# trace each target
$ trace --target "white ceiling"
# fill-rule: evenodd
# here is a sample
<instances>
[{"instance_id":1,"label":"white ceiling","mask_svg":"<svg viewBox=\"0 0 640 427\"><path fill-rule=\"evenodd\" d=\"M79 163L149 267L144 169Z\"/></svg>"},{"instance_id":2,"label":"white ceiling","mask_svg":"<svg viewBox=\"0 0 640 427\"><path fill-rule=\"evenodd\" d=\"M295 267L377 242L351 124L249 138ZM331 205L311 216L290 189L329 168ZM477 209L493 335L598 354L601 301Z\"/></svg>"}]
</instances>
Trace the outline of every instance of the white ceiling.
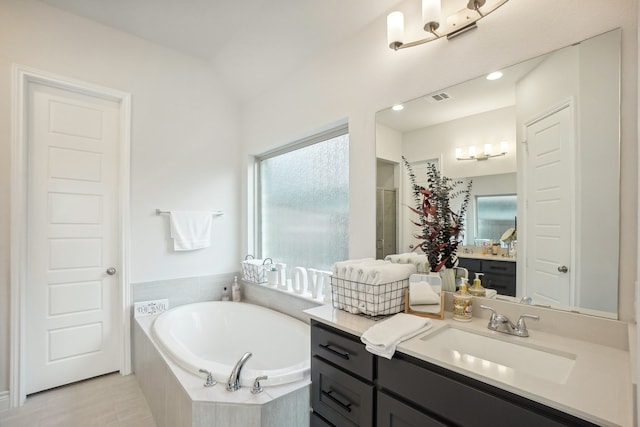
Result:
<instances>
[{"instance_id":1,"label":"white ceiling","mask_svg":"<svg viewBox=\"0 0 640 427\"><path fill-rule=\"evenodd\" d=\"M283 78L313 56L350 37L377 18L386 14L399 0L138 0L40 0L50 5L211 62L218 75L231 87L240 100L245 100L262 91L271 84Z\"/></svg>"},{"instance_id":2,"label":"white ceiling","mask_svg":"<svg viewBox=\"0 0 640 427\"><path fill-rule=\"evenodd\" d=\"M500 80L489 81L483 76L426 95L404 103L403 111L394 111L390 108L376 113L376 122L385 126L401 132L408 132L441 123L497 109L515 105L516 99L516 83L547 57L545 55L502 69L503 76ZM444 91L450 98L444 101L434 102L430 95L439 94Z\"/></svg>"}]
</instances>

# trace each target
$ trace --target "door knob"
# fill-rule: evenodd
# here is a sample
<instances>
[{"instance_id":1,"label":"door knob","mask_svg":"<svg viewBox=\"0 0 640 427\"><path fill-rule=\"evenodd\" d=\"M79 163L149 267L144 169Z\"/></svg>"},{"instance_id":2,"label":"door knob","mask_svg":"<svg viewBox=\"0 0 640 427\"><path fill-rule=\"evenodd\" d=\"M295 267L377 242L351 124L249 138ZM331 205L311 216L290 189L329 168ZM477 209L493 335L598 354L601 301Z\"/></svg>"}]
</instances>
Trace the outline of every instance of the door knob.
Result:
<instances>
[{"instance_id":1,"label":"door knob","mask_svg":"<svg viewBox=\"0 0 640 427\"><path fill-rule=\"evenodd\" d=\"M567 266L560 266L557 268L558 272L563 273L567 273L568 271L568 270Z\"/></svg>"},{"instance_id":2,"label":"door knob","mask_svg":"<svg viewBox=\"0 0 640 427\"><path fill-rule=\"evenodd\" d=\"M109 275L115 275L117 271L116 268L112 267L111 267L107 269L106 272Z\"/></svg>"}]
</instances>

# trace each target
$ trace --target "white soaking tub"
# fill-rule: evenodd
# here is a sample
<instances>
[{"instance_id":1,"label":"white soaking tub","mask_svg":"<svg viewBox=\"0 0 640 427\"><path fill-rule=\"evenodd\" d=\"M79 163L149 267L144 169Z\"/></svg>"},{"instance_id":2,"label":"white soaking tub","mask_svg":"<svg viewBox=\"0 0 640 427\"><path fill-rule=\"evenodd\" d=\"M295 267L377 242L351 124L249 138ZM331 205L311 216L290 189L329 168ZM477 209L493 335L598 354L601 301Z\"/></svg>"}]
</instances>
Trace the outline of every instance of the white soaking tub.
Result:
<instances>
[{"instance_id":1,"label":"white soaking tub","mask_svg":"<svg viewBox=\"0 0 640 427\"><path fill-rule=\"evenodd\" d=\"M201 377L200 369L210 371L218 382L225 385L234 366L246 351L253 353L242 368L240 380L242 386L251 386L257 377L266 375L269 379L259 382L265 387L291 383L309 377L310 367L310 329L308 325L294 318L260 306L238 302L213 301L185 305L174 308L158 316L152 324L152 335L163 352L184 369Z\"/></svg>"}]
</instances>

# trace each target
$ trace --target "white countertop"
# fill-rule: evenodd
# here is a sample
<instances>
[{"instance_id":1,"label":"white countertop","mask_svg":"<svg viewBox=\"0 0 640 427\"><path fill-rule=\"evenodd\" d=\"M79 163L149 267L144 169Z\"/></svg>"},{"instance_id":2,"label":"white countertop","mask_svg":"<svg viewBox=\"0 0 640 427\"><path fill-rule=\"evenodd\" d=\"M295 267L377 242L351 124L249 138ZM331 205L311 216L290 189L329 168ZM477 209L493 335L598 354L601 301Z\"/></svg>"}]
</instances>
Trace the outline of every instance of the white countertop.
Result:
<instances>
[{"instance_id":1,"label":"white countertop","mask_svg":"<svg viewBox=\"0 0 640 427\"><path fill-rule=\"evenodd\" d=\"M515 262L518 260L514 257L508 257L500 255L485 254L479 253L465 253L462 251L458 251L456 255L460 258L477 259L497 261L511 262Z\"/></svg>"},{"instance_id":2,"label":"white countertop","mask_svg":"<svg viewBox=\"0 0 640 427\"><path fill-rule=\"evenodd\" d=\"M537 330L531 331L531 336L527 338L514 337L487 330L487 319L474 318L472 322L462 323L451 320L451 312L446 312L444 321L432 319L434 325L430 330L399 344L396 351L415 357L527 398L597 424L609 426L633 426L632 369L629 351L624 349L553 334ZM517 342L525 342L529 346L539 346L543 348L576 355L575 363L565 383L559 384L546 381L532 376L506 377L494 372L480 372L467 370L457 364L455 360L444 352L435 357L426 355L419 349L424 348L425 342L422 338L450 325L488 335L494 334L501 340ZM311 316L311 318L357 336L361 336L363 332L375 323L373 320L336 309L329 304L304 311Z\"/></svg>"}]
</instances>

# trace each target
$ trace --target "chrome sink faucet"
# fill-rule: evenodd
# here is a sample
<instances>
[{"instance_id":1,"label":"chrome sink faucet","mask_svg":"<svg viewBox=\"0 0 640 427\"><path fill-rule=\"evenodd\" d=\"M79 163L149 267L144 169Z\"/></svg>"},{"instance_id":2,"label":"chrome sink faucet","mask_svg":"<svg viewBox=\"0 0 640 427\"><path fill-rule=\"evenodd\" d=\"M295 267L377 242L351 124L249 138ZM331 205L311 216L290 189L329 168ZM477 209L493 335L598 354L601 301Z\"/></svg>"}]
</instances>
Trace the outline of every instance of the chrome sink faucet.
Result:
<instances>
[{"instance_id":1,"label":"chrome sink faucet","mask_svg":"<svg viewBox=\"0 0 640 427\"><path fill-rule=\"evenodd\" d=\"M487 327L489 329L498 332L521 337L528 337L529 333L524 319L527 318L538 320L540 316L527 314L522 314L519 318L515 325L510 320L507 316L497 313L493 308L483 305L479 305L483 309L489 310L492 312Z\"/></svg>"},{"instance_id":2,"label":"chrome sink faucet","mask_svg":"<svg viewBox=\"0 0 640 427\"><path fill-rule=\"evenodd\" d=\"M229 391L235 391L241 388L240 379L240 375L242 368L247 360L252 356L252 352L246 352L240 359L236 364L233 369L228 380L227 389Z\"/></svg>"}]
</instances>

